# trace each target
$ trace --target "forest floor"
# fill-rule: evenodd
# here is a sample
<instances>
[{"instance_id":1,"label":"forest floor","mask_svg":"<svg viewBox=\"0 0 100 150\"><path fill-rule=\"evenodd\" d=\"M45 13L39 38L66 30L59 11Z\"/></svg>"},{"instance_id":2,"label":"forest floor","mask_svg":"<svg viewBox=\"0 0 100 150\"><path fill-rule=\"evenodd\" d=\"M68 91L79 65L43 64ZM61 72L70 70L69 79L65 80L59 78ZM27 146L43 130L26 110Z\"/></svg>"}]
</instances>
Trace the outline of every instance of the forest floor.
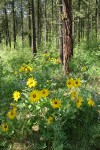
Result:
<instances>
[{"instance_id":1,"label":"forest floor","mask_svg":"<svg viewBox=\"0 0 100 150\"><path fill-rule=\"evenodd\" d=\"M12 103L12 95L13 91L17 90L21 91L23 87L24 82L24 78L26 79L27 78L25 74L22 75L25 77L23 78L19 73L19 68L24 65L24 66L27 65L31 66L33 70L31 75L28 75L28 77L32 76L32 73L39 85L37 85L37 89L40 89L45 88L50 90L51 92L51 98L55 97L62 98L61 95L63 94L64 98L67 94L68 90L66 90L66 81L70 78L75 78L73 79L80 78L82 82L82 83L86 82L82 88L83 96L85 97L88 95L90 95L100 108L100 58L99 60L100 56L99 50L100 52L100 48L99 44L95 47L92 46L89 50L88 50L83 47L76 47L74 50L74 55L71 61L69 62L70 70L69 74L65 76L63 74L63 69L62 65L59 60L59 54L58 50L50 49L45 55L45 52L39 52L35 58L32 56L29 48L24 48L23 50L20 48L16 50L11 50L10 48L6 48L3 46L1 46L0 51L0 79L1 97L0 95L1 102L0 109L1 109L0 113L2 114L0 119L5 121L4 116L5 118L5 113L7 113L7 109L5 112L5 108L9 109L8 108L10 103ZM4 142L3 145L5 145L4 143L10 143L9 150L29 150L33 147L32 142L30 145L30 139L27 138L27 129L24 126L23 129L24 131L24 127L26 131L26 133L23 131L20 131L24 133L16 133L21 136L18 142L18 136L17 138L15 134L14 140L13 138L10 142L6 142L7 138L4 134ZM9 138L18 131L12 131L8 136ZM20 110L20 106L23 104L19 104L19 108ZM3 149L6 150L5 146ZM24 123L22 122L21 126ZM12 141L13 144L11 144L11 141ZM19 124L19 128L21 127ZM37 149L32 148L36 150L38 150ZM42 149L44 148L39 148Z\"/></svg>"}]
</instances>

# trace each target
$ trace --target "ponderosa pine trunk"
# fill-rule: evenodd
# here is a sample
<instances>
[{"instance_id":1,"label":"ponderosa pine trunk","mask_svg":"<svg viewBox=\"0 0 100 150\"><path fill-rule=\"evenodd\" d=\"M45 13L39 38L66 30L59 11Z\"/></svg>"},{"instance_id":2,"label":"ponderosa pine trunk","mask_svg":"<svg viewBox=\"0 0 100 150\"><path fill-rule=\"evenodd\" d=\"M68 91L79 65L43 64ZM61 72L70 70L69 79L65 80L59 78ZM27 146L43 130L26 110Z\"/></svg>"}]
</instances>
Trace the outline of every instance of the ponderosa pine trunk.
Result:
<instances>
[{"instance_id":1,"label":"ponderosa pine trunk","mask_svg":"<svg viewBox=\"0 0 100 150\"><path fill-rule=\"evenodd\" d=\"M63 21L64 25L63 26L63 61L64 75L66 75L69 71L69 66L68 64L69 60L73 54L73 47L72 32L72 0L63 0L63 17L64 15Z\"/></svg>"}]
</instances>

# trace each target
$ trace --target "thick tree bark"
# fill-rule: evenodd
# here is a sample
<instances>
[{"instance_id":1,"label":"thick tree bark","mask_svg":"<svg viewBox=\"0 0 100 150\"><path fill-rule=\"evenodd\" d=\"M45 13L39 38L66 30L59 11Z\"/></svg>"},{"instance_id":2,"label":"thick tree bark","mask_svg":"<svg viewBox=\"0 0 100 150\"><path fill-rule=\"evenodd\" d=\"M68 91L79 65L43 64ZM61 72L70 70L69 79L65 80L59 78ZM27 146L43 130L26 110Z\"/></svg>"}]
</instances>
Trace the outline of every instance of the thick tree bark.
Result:
<instances>
[{"instance_id":1,"label":"thick tree bark","mask_svg":"<svg viewBox=\"0 0 100 150\"><path fill-rule=\"evenodd\" d=\"M32 51L34 56L37 52L36 47L36 36L35 23L35 17L34 4L34 0L32 0Z\"/></svg>"},{"instance_id":2,"label":"thick tree bark","mask_svg":"<svg viewBox=\"0 0 100 150\"><path fill-rule=\"evenodd\" d=\"M72 0L63 0L63 13L64 17L63 22L64 22L63 33L63 63L64 71L64 75L69 72L69 67L68 63L70 58L73 54L73 47L72 32Z\"/></svg>"}]
</instances>

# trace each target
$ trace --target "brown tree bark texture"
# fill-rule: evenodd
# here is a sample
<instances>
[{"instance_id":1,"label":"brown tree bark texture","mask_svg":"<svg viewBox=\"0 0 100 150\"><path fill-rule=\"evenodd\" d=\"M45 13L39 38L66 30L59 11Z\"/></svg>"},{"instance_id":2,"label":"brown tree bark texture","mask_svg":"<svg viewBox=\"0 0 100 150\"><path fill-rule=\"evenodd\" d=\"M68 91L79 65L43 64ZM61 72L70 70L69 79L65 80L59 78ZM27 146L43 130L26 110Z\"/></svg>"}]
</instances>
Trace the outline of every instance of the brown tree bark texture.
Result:
<instances>
[{"instance_id":1,"label":"brown tree bark texture","mask_svg":"<svg viewBox=\"0 0 100 150\"><path fill-rule=\"evenodd\" d=\"M63 60L64 74L65 76L69 71L69 67L68 63L70 58L73 54L73 47L72 32L72 1L70 0L63 0L63 16L64 14L63 23L64 23L63 30Z\"/></svg>"}]
</instances>

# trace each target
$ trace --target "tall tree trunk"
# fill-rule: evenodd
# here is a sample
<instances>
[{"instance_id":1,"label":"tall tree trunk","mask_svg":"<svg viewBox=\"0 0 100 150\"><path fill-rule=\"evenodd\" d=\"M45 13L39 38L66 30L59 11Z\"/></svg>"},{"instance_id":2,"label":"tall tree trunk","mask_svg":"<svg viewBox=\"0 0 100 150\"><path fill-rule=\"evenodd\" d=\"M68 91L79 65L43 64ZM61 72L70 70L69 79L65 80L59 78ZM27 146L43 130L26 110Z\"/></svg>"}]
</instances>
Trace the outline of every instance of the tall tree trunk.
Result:
<instances>
[{"instance_id":1,"label":"tall tree trunk","mask_svg":"<svg viewBox=\"0 0 100 150\"><path fill-rule=\"evenodd\" d=\"M78 16L78 45L80 45L80 16ZM80 14L80 2L82 1L78 0L78 10Z\"/></svg>"},{"instance_id":2,"label":"tall tree trunk","mask_svg":"<svg viewBox=\"0 0 100 150\"><path fill-rule=\"evenodd\" d=\"M72 0L63 0L63 13L64 17L63 22L64 22L63 33L63 63L64 71L64 75L69 72L69 67L68 63L70 58L73 54L73 47L72 32Z\"/></svg>"},{"instance_id":3,"label":"tall tree trunk","mask_svg":"<svg viewBox=\"0 0 100 150\"><path fill-rule=\"evenodd\" d=\"M6 4L4 8L5 18L5 33L6 37L5 35L6 42L6 46L8 46L8 31L7 33L8 23L7 17Z\"/></svg>"},{"instance_id":4,"label":"tall tree trunk","mask_svg":"<svg viewBox=\"0 0 100 150\"><path fill-rule=\"evenodd\" d=\"M2 35L0 31L0 45L2 42Z\"/></svg>"},{"instance_id":5,"label":"tall tree trunk","mask_svg":"<svg viewBox=\"0 0 100 150\"><path fill-rule=\"evenodd\" d=\"M53 37L53 19L54 11L53 9L54 5L53 7L54 1L54 0L51 1L52 5L52 17L51 30L51 38L54 38ZM51 39L51 40L52 40L53 39Z\"/></svg>"},{"instance_id":6,"label":"tall tree trunk","mask_svg":"<svg viewBox=\"0 0 100 150\"><path fill-rule=\"evenodd\" d=\"M11 40L9 31L8 18L6 7L6 2L5 4L4 10L5 16L5 27L6 39L6 47L9 43L10 48L11 46Z\"/></svg>"},{"instance_id":7,"label":"tall tree trunk","mask_svg":"<svg viewBox=\"0 0 100 150\"><path fill-rule=\"evenodd\" d=\"M32 4L32 51L34 56L37 52L36 47L36 36L35 23L35 17L34 4L34 0L31 0Z\"/></svg>"},{"instance_id":8,"label":"tall tree trunk","mask_svg":"<svg viewBox=\"0 0 100 150\"><path fill-rule=\"evenodd\" d=\"M13 0L12 3L12 7L13 19L13 33L14 45L14 50L16 46L16 21L15 8L15 1Z\"/></svg>"},{"instance_id":9,"label":"tall tree trunk","mask_svg":"<svg viewBox=\"0 0 100 150\"><path fill-rule=\"evenodd\" d=\"M44 35L45 45L46 47L47 37L47 24L46 17L47 17L46 14L47 16L46 11L46 0L44 2Z\"/></svg>"},{"instance_id":10,"label":"tall tree trunk","mask_svg":"<svg viewBox=\"0 0 100 150\"><path fill-rule=\"evenodd\" d=\"M89 50L90 40L89 42L90 32L90 0L89 1L89 5L87 7L87 25L86 23L87 27L87 44Z\"/></svg>"},{"instance_id":11,"label":"tall tree trunk","mask_svg":"<svg viewBox=\"0 0 100 150\"><path fill-rule=\"evenodd\" d=\"M31 25L31 5L30 0L28 2L28 28L29 32L28 33L29 45L31 48L32 44L32 37L31 34L32 36L31 32L32 34L31 28L32 30Z\"/></svg>"},{"instance_id":12,"label":"tall tree trunk","mask_svg":"<svg viewBox=\"0 0 100 150\"><path fill-rule=\"evenodd\" d=\"M23 47L24 37L23 30L24 32L23 25L23 0L21 0L21 31L22 43L22 45Z\"/></svg>"},{"instance_id":13,"label":"tall tree trunk","mask_svg":"<svg viewBox=\"0 0 100 150\"><path fill-rule=\"evenodd\" d=\"M59 17L60 31L60 38L59 42L60 54L60 59L63 65L63 24L62 20L63 10L62 0L59 0L60 7L59 10Z\"/></svg>"},{"instance_id":14,"label":"tall tree trunk","mask_svg":"<svg viewBox=\"0 0 100 150\"><path fill-rule=\"evenodd\" d=\"M96 32L96 38L98 42L98 38L99 34L98 34L100 30L100 0L96 0L96 9L95 13L96 23L96 28L95 26Z\"/></svg>"},{"instance_id":15,"label":"tall tree trunk","mask_svg":"<svg viewBox=\"0 0 100 150\"><path fill-rule=\"evenodd\" d=\"M37 46L40 47L41 41L41 9L40 4L41 6L40 0L37 0Z\"/></svg>"}]
</instances>

